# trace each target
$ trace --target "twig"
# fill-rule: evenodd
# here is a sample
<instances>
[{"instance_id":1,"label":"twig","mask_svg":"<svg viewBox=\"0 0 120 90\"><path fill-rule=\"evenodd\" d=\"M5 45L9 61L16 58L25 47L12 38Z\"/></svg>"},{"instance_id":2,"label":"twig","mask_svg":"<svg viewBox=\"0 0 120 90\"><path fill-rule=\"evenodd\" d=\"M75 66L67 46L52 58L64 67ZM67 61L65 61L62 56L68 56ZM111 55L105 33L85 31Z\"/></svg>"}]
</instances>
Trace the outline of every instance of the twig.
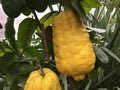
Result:
<instances>
[{"instance_id":1,"label":"twig","mask_svg":"<svg viewBox=\"0 0 120 90\"><path fill-rule=\"evenodd\" d=\"M60 75L64 88L64 90L68 90L68 87L67 76L62 74Z\"/></svg>"},{"instance_id":2,"label":"twig","mask_svg":"<svg viewBox=\"0 0 120 90\"><path fill-rule=\"evenodd\" d=\"M11 47L4 41L3 40L3 45L10 49L14 54L18 56L22 59L23 59L23 56L19 50L16 51Z\"/></svg>"},{"instance_id":3,"label":"twig","mask_svg":"<svg viewBox=\"0 0 120 90\"><path fill-rule=\"evenodd\" d=\"M68 77L69 82L70 86L69 90L73 90L73 85L72 78L70 77Z\"/></svg>"},{"instance_id":4,"label":"twig","mask_svg":"<svg viewBox=\"0 0 120 90\"><path fill-rule=\"evenodd\" d=\"M60 14L61 10L62 5L60 3L59 8L59 12Z\"/></svg>"},{"instance_id":5,"label":"twig","mask_svg":"<svg viewBox=\"0 0 120 90\"><path fill-rule=\"evenodd\" d=\"M46 36L45 31L44 25L41 23L40 23L36 13L34 9L33 10L30 4L27 5L31 8L33 14L34 14L35 19L39 27L42 32L42 36L44 45L45 54L45 58L49 63L50 61L50 57L48 53L49 52L48 47Z\"/></svg>"},{"instance_id":6,"label":"twig","mask_svg":"<svg viewBox=\"0 0 120 90\"><path fill-rule=\"evenodd\" d=\"M52 5L50 5L48 6L51 12L53 11L53 9Z\"/></svg>"}]
</instances>

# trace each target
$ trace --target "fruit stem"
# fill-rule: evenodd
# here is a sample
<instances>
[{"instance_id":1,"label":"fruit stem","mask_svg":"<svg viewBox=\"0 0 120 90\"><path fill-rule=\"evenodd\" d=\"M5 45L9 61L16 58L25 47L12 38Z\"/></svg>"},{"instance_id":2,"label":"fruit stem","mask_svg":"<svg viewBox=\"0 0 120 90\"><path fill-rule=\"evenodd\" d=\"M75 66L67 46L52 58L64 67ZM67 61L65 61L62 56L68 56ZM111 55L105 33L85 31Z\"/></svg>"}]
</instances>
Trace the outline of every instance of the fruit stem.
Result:
<instances>
[{"instance_id":1,"label":"fruit stem","mask_svg":"<svg viewBox=\"0 0 120 90\"><path fill-rule=\"evenodd\" d=\"M37 61L37 65L40 71L41 71L41 75L44 76L45 76L45 74L41 65L39 61Z\"/></svg>"}]
</instances>

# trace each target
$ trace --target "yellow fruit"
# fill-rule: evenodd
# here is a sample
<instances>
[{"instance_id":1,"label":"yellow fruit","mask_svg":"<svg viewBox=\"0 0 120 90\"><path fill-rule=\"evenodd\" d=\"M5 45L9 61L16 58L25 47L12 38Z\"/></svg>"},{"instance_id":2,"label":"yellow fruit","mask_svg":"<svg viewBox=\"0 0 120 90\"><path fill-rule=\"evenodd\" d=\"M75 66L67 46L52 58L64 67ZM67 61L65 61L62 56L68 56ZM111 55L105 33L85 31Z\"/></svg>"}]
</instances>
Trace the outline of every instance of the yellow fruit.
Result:
<instances>
[{"instance_id":1,"label":"yellow fruit","mask_svg":"<svg viewBox=\"0 0 120 90\"><path fill-rule=\"evenodd\" d=\"M53 23L53 27L52 25L53 31L53 45L54 49L55 57L56 66L59 72L66 75L71 76L76 80L83 80L85 76L85 74L89 72L94 68L95 60L95 55L92 44L89 38L89 35L86 29L84 24L80 18L77 15L74 11L70 10L68 11L62 12L54 18Z\"/></svg>"},{"instance_id":2,"label":"yellow fruit","mask_svg":"<svg viewBox=\"0 0 120 90\"><path fill-rule=\"evenodd\" d=\"M61 90L61 88L57 75L51 70L47 68L44 68L43 70L45 74L44 76L42 75L40 70L36 70L32 72L31 73L28 79L27 80L26 84L25 85L24 90Z\"/></svg>"}]
</instances>

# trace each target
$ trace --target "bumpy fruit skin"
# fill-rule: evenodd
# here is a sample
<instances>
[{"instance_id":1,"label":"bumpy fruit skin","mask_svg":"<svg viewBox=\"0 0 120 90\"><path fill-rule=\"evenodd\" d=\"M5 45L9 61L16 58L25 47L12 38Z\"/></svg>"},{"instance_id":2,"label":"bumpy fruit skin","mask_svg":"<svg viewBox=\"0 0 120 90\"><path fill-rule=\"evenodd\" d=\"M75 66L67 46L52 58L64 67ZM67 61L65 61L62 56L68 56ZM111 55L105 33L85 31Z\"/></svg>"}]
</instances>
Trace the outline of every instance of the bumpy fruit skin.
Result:
<instances>
[{"instance_id":1,"label":"bumpy fruit skin","mask_svg":"<svg viewBox=\"0 0 120 90\"><path fill-rule=\"evenodd\" d=\"M61 88L57 75L51 70L47 68L44 68L43 70L45 74L45 76L41 75L41 71L40 70L36 70L32 72L31 73L28 79L27 80L26 84L25 85L24 90L61 90Z\"/></svg>"},{"instance_id":2,"label":"bumpy fruit skin","mask_svg":"<svg viewBox=\"0 0 120 90\"><path fill-rule=\"evenodd\" d=\"M92 44L89 38L89 35L83 23L74 11L71 10L69 11L62 12L54 18L53 23L53 45L54 49L55 57L56 66L59 72L66 75L71 76L76 80L83 80L85 76L85 74L89 72L94 68L95 64L95 55Z\"/></svg>"}]
</instances>

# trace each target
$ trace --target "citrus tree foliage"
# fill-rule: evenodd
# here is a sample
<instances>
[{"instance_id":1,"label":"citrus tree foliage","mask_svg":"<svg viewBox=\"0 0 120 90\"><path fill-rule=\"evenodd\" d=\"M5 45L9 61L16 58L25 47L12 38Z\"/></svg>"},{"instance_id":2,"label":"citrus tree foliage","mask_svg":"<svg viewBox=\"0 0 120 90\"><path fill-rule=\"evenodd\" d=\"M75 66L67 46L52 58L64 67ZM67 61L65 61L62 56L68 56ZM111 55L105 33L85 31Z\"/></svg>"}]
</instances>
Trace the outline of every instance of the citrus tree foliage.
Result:
<instances>
[{"instance_id":1,"label":"citrus tree foliage","mask_svg":"<svg viewBox=\"0 0 120 90\"><path fill-rule=\"evenodd\" d=\"M38 68L40 67L38 66L52 68L50 69L54 70L59 77L63 90L96 90L102 88L104 88L110 90L118 89L119 90L120 84L120 29L120 1L118 0L62 0L9 0L0 0L0 2L2 5L4 11L8 17L5 27L5 40L1 41L0 42L0 90L4 90L2 89L9 90L23 90L26 79L27 79L30 72ZM90 38L94 46L94 50L96 55L96 62L94 70L87 75L84 80L76 82L71 77L67 77L64 75L59 74L59 73L56 68L54 60L54 55L52 41L52 21L56 15L60 12L65 10L70 9L70 8L76 10L79 14L83 20L90 35ZM21 14L23 14L30 17L26 17L19 25L18 29L18 33L16 33L16 31L14 27L14 23L15 19ZM41 18L38 18L36 12L39 13L43 13L48 7L51 11L49 12ZM57 5L58 9L59 10L54 10L53 5Z\"/></svg>"}]
</instances>

